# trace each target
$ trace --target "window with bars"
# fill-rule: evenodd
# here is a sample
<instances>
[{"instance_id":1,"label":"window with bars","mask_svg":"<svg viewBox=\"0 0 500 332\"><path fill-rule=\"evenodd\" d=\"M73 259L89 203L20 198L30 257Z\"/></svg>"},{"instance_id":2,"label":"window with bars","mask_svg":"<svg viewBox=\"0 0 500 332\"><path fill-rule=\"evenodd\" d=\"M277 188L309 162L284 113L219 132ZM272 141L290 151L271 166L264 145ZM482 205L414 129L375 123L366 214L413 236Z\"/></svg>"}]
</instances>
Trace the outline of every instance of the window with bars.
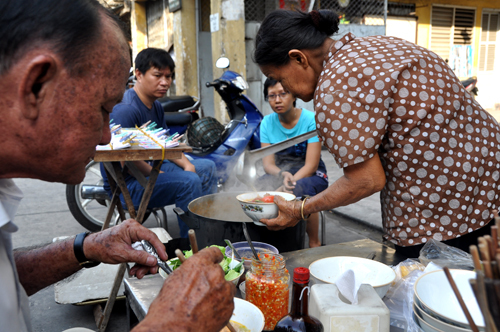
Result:
<instances>
[{"instance_id":1,"label":"window with bars","mask_svg":"<svg viewBox=\"0 0 500 332\"><path fill-rule=\"evenodd\" d=\"M475 10L462 8L433 6L432 10L431 27L430 49L446 60L450 59L451 53L455 45L472 45L473 30L474 24Z\"/></svg>"},{"instance_id":2,"label":"window with bars","mask_svg":"<svg viewBox=\"0 0 500 332\"><path fill-rule=\"evenodd\" d=\"M479 64L479 71L493 71L494 69L495 56L497 39L497 34L499 30L500 18L500 13L482 13L482 22L481 27L482 27L480 39Z\"/></svg>"}]
</instances>

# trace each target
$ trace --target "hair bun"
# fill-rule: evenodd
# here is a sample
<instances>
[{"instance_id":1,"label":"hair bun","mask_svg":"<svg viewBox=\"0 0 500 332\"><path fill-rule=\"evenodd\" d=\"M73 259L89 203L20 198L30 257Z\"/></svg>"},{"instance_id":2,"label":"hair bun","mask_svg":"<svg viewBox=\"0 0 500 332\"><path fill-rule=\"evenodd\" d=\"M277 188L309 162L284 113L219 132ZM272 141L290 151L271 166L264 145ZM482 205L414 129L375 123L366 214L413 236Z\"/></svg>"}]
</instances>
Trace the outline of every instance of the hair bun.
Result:
<instances>
[{"instance_id":1,"label":"hair bun","mask_svg":"<svg viewBox=\"0 0 500 332\"><path fill-rule=\"evenodd\" d=\"M312 10L309 14L314 25L319 31L323 32L328 35L332 35L339 31L338 24L339 20L335 12L328 10Z\"/></svg>"}]
</instances>

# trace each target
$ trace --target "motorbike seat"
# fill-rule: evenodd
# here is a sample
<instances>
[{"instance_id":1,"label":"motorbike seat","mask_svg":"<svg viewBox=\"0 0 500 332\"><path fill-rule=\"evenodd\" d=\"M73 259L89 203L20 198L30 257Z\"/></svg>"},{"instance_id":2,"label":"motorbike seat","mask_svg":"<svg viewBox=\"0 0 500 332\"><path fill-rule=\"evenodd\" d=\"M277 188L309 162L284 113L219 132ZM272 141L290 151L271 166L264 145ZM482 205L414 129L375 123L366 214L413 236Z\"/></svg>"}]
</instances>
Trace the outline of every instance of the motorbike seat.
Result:
<instances>
[{"instance_id":1,"label":"motorbike seat","mask_svg":"<svg viewBox=\"0 0 500 332\"><path fill-rule=\"evenodd\" d=\"M192 114L188 112L166 112L165 115L165 121L167 126L182 126L190 124L193 121Z\"/></svg>"},{"instance_id":2,"label":"motorbike seat","mask_svg":"<svg viewBox=\"0 0 500 332\"><path fill-rule=\"evenodd\" d=\"M164 97L157 100L161 103L161 104L165 112L177 112L180 110L191 107L196 103L193 97L188 95L183 95L181 96L176 96Z\"/></svg>"}]
</instances>

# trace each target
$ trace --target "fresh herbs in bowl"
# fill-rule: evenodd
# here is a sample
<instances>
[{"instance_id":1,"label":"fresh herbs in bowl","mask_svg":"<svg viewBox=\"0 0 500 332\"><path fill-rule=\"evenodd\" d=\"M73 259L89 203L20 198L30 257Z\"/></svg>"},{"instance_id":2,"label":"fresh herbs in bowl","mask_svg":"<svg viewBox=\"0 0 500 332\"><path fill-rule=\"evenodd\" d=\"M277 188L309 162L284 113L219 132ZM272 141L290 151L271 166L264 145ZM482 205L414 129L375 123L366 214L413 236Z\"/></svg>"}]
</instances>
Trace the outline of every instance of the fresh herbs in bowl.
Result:
<instances>
[{"instance_id":1,"label":"fresh herbs in bowl","mask_svg":"<svg viewBox=\"0 0 500 332\"><path fill-rule=\"evenodd\" d=\"M216 247L220 250L224 257L220 264L225 274L225 280L229 281L233 281L235 278L239 277L242 273L243 266L243 262L239 262L235 260L233 260L225 255L225 247L221 246L213 245L209 247ZM170 267L174 270L181 265L181 261L177 258L173 258L167 262ZM193 255L192 249L187 251L182 251L186 259L187 259Z\"/></svg>"}]
</instances>

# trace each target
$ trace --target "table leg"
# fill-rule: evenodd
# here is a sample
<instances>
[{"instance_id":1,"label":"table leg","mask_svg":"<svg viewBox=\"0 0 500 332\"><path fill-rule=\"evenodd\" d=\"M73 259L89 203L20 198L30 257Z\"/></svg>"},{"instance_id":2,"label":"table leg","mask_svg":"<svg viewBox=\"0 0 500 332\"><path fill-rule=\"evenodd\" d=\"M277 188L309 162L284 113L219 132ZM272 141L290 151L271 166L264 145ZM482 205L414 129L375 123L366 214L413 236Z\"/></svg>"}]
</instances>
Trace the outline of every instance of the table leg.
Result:
<instances>
[{"instance_id":1,"label":"table leg","mask_svg":"<svg viewBox=\"0 0 500 332\"><path fill-rule=\"evenodd\" d=\"M150 199L153 191L156 180L160 171L160 168L162 161L154 161L152 170L148 180L146 186L139 208L137 216L136 216L134 206L123 176L123 172L127 172L126 167L122 170L118 162L113 162L112 165L115 176L115 181L122 193L131 217L142 223ZM100 332L104 332L107 326L116 297L127 267L127 263L122 263L116 275L110 295L103 312L100 304L94 308L94 314L97 326ZM117 197L119 197L119 193L115 190L113 200ZM121 207L121 202L119 200L115 203ZM115 207L111 204L110 209Z\"/></svg>"}]
</instances>

